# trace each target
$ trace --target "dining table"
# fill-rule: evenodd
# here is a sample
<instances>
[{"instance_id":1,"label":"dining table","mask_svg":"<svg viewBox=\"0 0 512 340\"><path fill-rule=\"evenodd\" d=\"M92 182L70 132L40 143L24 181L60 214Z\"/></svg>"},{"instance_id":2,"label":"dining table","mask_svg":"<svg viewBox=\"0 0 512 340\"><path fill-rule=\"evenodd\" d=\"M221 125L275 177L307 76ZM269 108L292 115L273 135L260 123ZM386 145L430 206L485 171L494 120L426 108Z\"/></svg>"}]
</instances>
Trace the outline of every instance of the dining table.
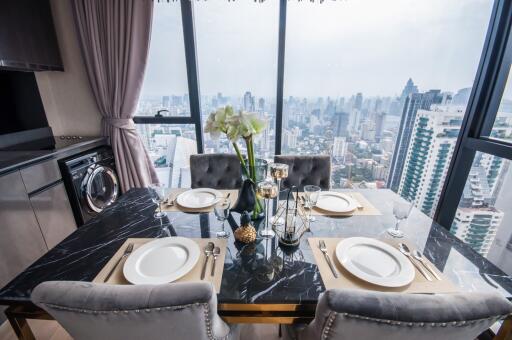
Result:
<instances>
[{"instance_id":1,"label":"dining table","mask_svg":"<svg viewBox=\"0 0 512 340\"><path fill-rule=\"evenodd\" d=\"M308 238L345 238L359 236L380 239L390 238L386 230L397 223L393 213L393 202L402 198L389 189L349 189L359 193L378 210L379 214L336 217L317 215L297 247L282 247L276 238L257 238L254 243L244 244L234 240L233 231L240 222L240 214L232 212L227 220L232 230L228 239L220 291L217 292L218 313L228 323L270 323L289 324L310 322L315 317L315 309L320 296L326 291ZM8 306L5 313L18 337L24 339L34 338L26 319L53 319L47 313L33 304L30 299L32 290L41 282L58 280L75 281L92 281L128 238L160 238L174 236L190 238L214 238L221 225L213 212L194 213L177 211L167 212L163 218L153 217L157 206L152 199L152 192L146 188L136 188L124 193L119 200L70 235L27 268L0 290L0 305ZM510 299L512 295L512 278L415 207L408 218L400 226L408 242L413 245L447 278L462 292L498 292ZM503 324L497 336L503 336L512 329L508 318ZM263 228L263 220L256 223L256 228Z\"/></svg>"}]
</instances>

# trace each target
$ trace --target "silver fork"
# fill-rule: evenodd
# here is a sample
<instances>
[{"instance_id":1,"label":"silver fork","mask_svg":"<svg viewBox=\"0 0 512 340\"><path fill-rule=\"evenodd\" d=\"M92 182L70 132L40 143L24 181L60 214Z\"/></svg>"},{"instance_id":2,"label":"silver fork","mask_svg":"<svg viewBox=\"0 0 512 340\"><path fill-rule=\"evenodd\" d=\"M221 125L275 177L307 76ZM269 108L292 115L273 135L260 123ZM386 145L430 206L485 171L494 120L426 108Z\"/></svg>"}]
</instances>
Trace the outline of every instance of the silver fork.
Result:
<instances>
[{"instance_id":1,"label":"silver fork","mask_svg":"<svg viewBox=\"0 0 512 340\"><path fill-rule=\"evenodd\" d=\"M123 254L117 261L110 271L107 276L104 280L104 282L107 282L119 264L122 260L130 255L133 251L134 246L133 243L129 243Z\"/></svg>"},{"instance_id":2,"label":"silver fork","mask_svg":"<svg viewBox=\"0 0 512 340\"><path fill-rule=\"evenodd\" d=\"M319 248L320 250L323 254L333 274L335 278L339 278L339 274L333 264L327 252L327 248L325 242L322 240L320 240L319 243Z\"/></svg>"}]
</instances>

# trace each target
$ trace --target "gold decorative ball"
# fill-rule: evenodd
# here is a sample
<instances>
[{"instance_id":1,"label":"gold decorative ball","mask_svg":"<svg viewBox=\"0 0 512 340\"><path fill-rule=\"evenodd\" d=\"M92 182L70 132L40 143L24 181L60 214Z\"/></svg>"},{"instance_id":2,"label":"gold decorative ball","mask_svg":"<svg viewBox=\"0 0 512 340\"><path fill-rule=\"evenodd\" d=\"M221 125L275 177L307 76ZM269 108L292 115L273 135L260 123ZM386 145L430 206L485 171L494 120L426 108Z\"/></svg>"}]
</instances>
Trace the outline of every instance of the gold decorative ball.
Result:
<instances>
[{"instance_id":1,"label":"gold decorative ball","mask_svg":"<svg viewBox=\"0 0 512 340\"><path fill-rule=\"evenodd\" d=\"M243 225L239 227L234 231L234 235L235 239L241 242L246 243L251 243L255 241L256 239L257 234L256 229L250 224L246 224L248 225Z\"/></svg>"}]
</instances>

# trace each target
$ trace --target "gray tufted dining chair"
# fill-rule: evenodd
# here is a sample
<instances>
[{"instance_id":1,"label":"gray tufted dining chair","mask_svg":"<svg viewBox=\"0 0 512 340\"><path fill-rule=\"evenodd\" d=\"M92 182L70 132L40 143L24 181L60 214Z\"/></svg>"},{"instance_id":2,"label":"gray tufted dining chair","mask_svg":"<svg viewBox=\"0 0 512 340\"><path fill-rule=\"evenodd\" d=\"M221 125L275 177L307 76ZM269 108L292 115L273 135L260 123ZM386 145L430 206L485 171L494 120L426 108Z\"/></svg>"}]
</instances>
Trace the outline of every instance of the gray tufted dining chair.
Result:
<instances>
[{"instance_id":1,"label":"gray tufted dining chair","mask_svg":"<svg viewBox=\"0 0 512 340\"><path fill-rule=\"evenodd\" d=\"M512 313L512 304L499 294L479 293L440 294L434 295L374 292L354 290L329 290L321 297L317 306L315 319L311 323L301 330L288 327L286 331L287 338L303 340L307 339L338 340L358 339L401 340L412 339L416 340L439 339L462 340L474 339L497 321Z\"/></svg>"},{"instance_id":2,"label":"gray tufted dining chair","mask_svg":"<svg viewBox=\"0 0 512 340\"><path fill-rule=\"evenodd\" d=\"M273 160L277 163L283 163L289 165L289 171L288 178L283 180L282 185L285 188L289 188L294 185L302 191L305 185L316 185L322 188L322 190L329 190L330 188L331 160L329 155L304 156L294 155L276 155Z\"/></svg>"},{"instance_id":3,"label":"gray tufted dining chair","mask_svg":"<svg viewBox=\"0 0 512 340\"><path fill-rule=\"evenodd\" d=\"M76 340L87 339L132 340L172 339L177 340L238 339L238 328L229 326L221 320L217 313L216 295L212 284L203 282L191 283L179 283L160 285L115 285L68 281L51 281L42 283L35 288L31 297L33 302L54 317L67 332Z\"/></svg>"},{"instance_id":4,"label":"gray tufted dining chair","mask_svg":"<svg viewBox=\"0 0 512 340\"><path fill-rule=\"evenodd\" d=\"M199 154L190 156L191 182L191 187L194 188L205 188L204 187L216 189L239 189L242 184L242 178L240 162L237 156L232 154Z\"/></svg>"}]
</instances>

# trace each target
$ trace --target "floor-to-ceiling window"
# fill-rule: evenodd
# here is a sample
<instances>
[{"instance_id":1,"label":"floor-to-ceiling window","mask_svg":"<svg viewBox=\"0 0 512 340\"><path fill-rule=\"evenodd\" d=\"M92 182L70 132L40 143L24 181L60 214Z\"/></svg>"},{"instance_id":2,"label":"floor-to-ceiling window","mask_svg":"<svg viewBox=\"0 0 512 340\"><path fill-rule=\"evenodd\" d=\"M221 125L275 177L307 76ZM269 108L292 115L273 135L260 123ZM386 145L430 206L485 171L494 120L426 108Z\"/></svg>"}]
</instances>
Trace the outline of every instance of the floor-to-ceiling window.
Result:
<instances>
[{"instance_id":1,"label":"floor-to-ceiling window","mask_svg":"<svg viewBox=\"0 0 512 340\"><path fill-rule=\"evenodd\" d=\"M274 155L276 110L275 105L277 66L277 50L279 1L267 1L263 2L247 1L230 2L223 0L194 2L194 18L197 53L198 71L201 99L201 114L203 125L210 113L229 104L235 109L256 113L259 117L267 120L268 126L255 142L255 150L258 158L270 158ZM204 134L205 153L220 152L233 152L231 145L225 137L215 140ZM245 147L242 142L241 149Z\"/></svg>"},{"instance_id":2,"label":"floor-to-ceiling window","mask_svg":"<svg viewBox=\"0 0 512 340\"><path fill-rule=\"evenodd\" d=\"M487 77L475 78L478 69L492 68L492 64L478 63L494 54L481 54L499 45L485 34L494 28L499 12L491 0L421 0L412 2L407 0L315 1L224 1L182 2L156 2L151 45L146 75L135 121L162 181L172 187L189 185L188 157L204 147L204 152L233 152L227 139L212 140L207 134L198 134L208 115L220 107L231 105L237 110L251 111L268 120L269 126L256 142L257 157L270 158L280 147L283 154L329 154L332 160L332 187L380 188L388 187L414 202L426 214L433 216L480 252L499 262L501 253L510 248L510 236L503 227L507 222L506 195L510 176L508 155L512 134L512 89L503 85L503 97L496 109L473 107L484 96L478 89ZM466 129L483 116L493 116L482 134L468 134ZM459 162L452 161L452 154L466 153L467 148L477 150ZM464 190L443 190L453 182L465 184ZM188 48L184 34L195 40ZM483 87L493 90L499 80ZM283 88L278 77L284 68ZM285 5L287 16L279 15ZM285 95L275 98L282 89ZM287 32L278 36L284 26ZM284 54L284 63L277 63ZM443 208L437 210L441 199ZM282 116L279 103L283 103ZM443 210L453 213L439 214Z\"/></svg>"},{"instance_id":3,"label":"floor-to-ceiling window","mask_svg":"<svg viewBox=\"0 0 512 340\"><path fill-rule=\"evenodd\" d=\"M332 187L365 187L374 188L389 187L415 202L426 214L433 215L450 161L477 69L492 8L492 1L472 0L468 1L448 0L411 1L403 0L364 0L360 1L327 1L323 3L304 1L287 1L287 14L282 143L283 153L311 154L327 154L332 156Z\"/></svg>"},{"instance_id":4,"label":"floor-to-ceiling window","mask_svg":"<svg viewBox=\"0 0 512 340\"><path fill-rule=\"evenodd\" d=\"M181 13L179 2L167 3L160 3L155 0L150 48L143 86L139 100L136 115L145 119L137 121L137 129L147 149L155 167L160 181L171 187L186 187L190 185L189 155L197 153L195 128L193 124L169 124L170 120L176 117L190 117L189 93L187 79L187 73Z\"/></svg>"}]
</instances>

